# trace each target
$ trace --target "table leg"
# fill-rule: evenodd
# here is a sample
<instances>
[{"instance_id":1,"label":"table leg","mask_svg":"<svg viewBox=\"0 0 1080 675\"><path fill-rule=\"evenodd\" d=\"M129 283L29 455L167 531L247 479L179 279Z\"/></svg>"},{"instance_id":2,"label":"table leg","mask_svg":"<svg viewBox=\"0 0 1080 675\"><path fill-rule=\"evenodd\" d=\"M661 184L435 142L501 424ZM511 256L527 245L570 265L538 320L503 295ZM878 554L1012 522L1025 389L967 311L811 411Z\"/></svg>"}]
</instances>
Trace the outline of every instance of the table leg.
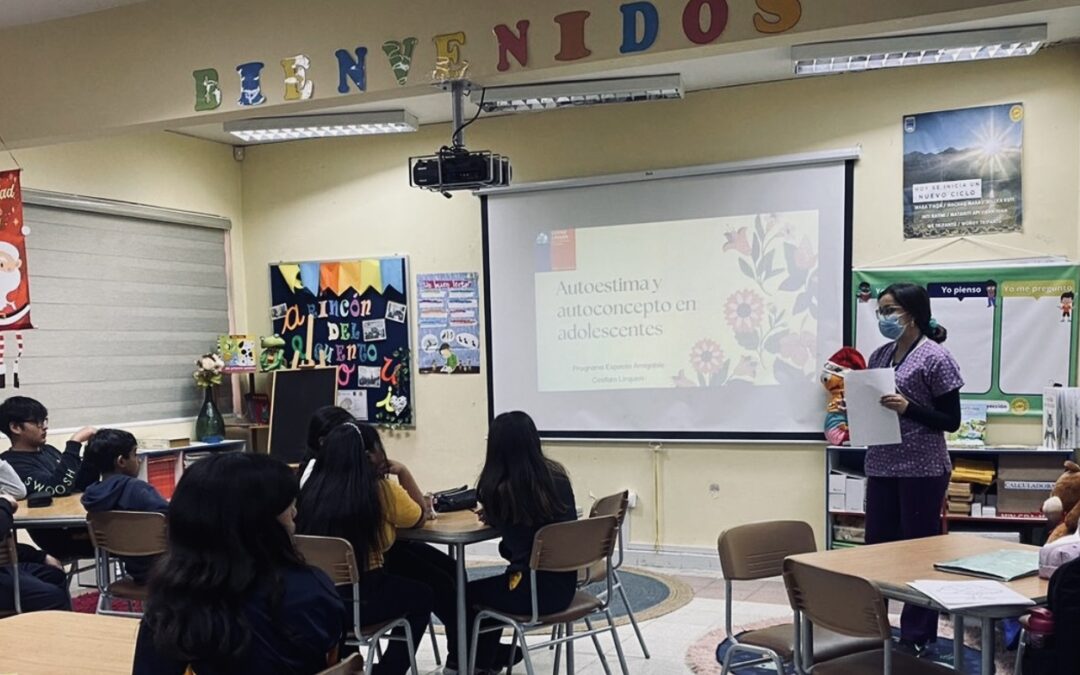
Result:
<instances>
[{"instance_id":1,"label":"table leg","mask_svg":"<svg viewBox=\"0 0 1080 675\"><path fill-rule=\"evenodd\" d=\"M457 656L459 669L462 673L467 669L469 661L467 636L468 628L466 613L466 586L467 582L464 549L464 544L455 544L454 549L454 555L456 564L457 614L458 633L457 638Z\"/></svg>"},{"instance_id":2,"label":"table leg","mask_svg":"<svg viewBox=\"0 0 1080 675\"><path fill-rule=\"evenodd\" d=\"M994 624L994 619L988 617L981 620L981 669L980 671L982 675L994 675L995 671L994 653L995 647Z\"/></svg>"},{"instance_id":3,"label":"table leg","mask_svg":"<svg viewBox=\"0 0 1080 675\"><path fill-rule=\"evenodd\" d=\"M958 614L953 614L953 626L954 630L953 647L953 651L954 669L961 674L965 671L964 664L964 619L962 615Z\"/></svg>"}]
</instances>

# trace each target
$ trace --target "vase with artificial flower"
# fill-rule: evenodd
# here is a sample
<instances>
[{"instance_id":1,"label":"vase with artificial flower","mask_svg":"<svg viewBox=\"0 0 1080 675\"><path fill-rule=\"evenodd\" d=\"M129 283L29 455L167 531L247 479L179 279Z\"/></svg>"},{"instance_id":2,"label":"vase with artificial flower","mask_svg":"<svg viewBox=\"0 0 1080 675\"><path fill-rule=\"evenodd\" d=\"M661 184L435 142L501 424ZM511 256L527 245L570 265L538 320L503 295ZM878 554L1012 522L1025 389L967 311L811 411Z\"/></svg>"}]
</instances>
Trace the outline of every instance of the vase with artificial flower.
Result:
<instances>
[{"instance_id":1,"label":"vase with artificial flower","mask_svg":"<svg viewBox=\"0 0 1080 675\"><path fill-rule=\"evenodd\" d=\"M221 357L214 353L207 353L196 360L196 368L193 374L196 385L204 390L204 400L202 404L196 421L195 430L196 439L202 442L215 443L224 440L225 427L224 420L216 404L214 393L214 387L222 383L222 375L225 364Z\"/></svg>"}]
</instances>

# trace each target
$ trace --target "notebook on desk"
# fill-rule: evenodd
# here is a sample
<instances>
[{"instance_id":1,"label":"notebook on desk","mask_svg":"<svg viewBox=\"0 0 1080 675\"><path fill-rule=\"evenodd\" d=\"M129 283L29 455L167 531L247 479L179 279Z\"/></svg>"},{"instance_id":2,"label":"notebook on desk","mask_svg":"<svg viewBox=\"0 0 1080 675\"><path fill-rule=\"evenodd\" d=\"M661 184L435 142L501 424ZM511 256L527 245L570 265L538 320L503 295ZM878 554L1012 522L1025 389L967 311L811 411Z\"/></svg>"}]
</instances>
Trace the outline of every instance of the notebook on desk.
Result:
<instances>
[{"instance_id":1,"label":"notebook on desk","mask_svg":"<svg viewBox=\"0 0 1080 675\"><path fill-rule=\"evenodd\" d=\"M1038 570L1038 550L1027 551L1012 549L1003 549L997 551L971 556L949 561L935 563L934 568L940 571L997 580L1006 582L1036 574Z\"/></svg>"}]
</instances>

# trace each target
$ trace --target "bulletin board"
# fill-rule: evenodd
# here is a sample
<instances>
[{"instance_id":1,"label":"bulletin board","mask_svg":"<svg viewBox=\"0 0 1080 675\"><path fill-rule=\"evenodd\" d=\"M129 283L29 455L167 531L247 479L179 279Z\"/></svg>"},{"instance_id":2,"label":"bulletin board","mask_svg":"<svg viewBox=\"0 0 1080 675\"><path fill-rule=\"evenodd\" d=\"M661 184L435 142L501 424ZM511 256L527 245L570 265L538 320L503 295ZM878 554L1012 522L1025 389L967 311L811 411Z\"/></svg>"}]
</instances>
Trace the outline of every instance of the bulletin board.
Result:
<instances>
[{"instance_id":1,"label":"bulletin board","mask_svg":"<svg viewBox=\"0 0 1080 675\"><path fill-rule=\"evenodd\" d=\"M334 261L284 262L270 265L271 315L274 332L285 338L285 363L301 365L326 364L337 368L338 403L363 421L394 426L412 426L414 422L411 386L411 340L407 290L407 258L389 257Z\"/></svg>"},{"instance_id":2,"label":"bulletin board","mask_svg":"<svg viewBox=\"0 0 1080 675\"><path fill-rule=\"evenodd\" d=\"M853 344L866 357L887 341L877 330L877 295L892 283L909 282L925 286L930 296L933 317L948 331L945 346L958 362L965 385L961 392L962 399L987 402L989 415L1042 415L1042 390L1055 385L1076 386L1078 324L1072 304L1080 282L1080 267L1073 264L1016 264L995 266L918 267L853 271Z\"/></svg>"}]
</instances>

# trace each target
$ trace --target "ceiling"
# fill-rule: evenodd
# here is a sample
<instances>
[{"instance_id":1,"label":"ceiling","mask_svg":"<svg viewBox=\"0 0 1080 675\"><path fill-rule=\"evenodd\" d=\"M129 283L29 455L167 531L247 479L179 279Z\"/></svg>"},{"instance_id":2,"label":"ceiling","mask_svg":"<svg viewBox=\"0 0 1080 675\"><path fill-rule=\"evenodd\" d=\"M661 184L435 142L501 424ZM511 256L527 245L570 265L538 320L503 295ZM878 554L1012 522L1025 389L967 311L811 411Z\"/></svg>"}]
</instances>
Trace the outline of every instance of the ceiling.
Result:
<instances>
[{"instance_id":1,"label":"ceiling","mask_svg":"<svg viewBox=\"0 0 1080 675\"><path fill-rule=\"evenodd\" d=\"M145 0L0 0L0 29L43 22L86 14L140 2Z\"/></svg>"},{"instance_id":2,"label":"ceiling","mask_svg":"<svg viewBox=\"0 0 1080 675\"><path fill-rule=\"evenodd\" d=\"M794 78L789 48L771 48L759 50L669 63L656 66L617 69L593 73L580 79L672 73L681 73L685 91L689 92ZM1008 17L937 26L931 32L969 30L1045 23L1048 27L1048 42L1052 44L1080 39L1080 6L1016 15ZM359 112L404 108L417 117L421 124L445 123L451 120L449 94L433 87L432 93L391 100L321 109L319 113ZM243 144L223 130L221 123L170 129L175 132L233 145ZM466 102L465 117L471 117L477 109Z\"/></svg>"}]
</instances>

